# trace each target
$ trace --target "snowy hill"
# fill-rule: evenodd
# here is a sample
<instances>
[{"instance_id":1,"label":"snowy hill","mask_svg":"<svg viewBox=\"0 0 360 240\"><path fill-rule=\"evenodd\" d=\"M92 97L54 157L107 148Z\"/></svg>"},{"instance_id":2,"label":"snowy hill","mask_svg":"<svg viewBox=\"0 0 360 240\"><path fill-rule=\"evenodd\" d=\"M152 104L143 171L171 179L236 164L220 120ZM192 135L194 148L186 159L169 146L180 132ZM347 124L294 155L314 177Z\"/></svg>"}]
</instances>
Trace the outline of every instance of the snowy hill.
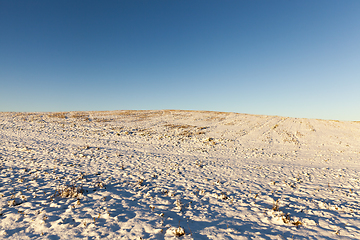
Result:
<instances>
[{"instance_id":1,"label":"snowy hill","mask_svg":"<svg viewBox=\"0 0 360 240\"><path fill-rule=\"evenodd\" d=\"M62 113L0 113L0 168L1 174L0 197L0 237L14 239L74 239L78 238L131 239L288 239L360 239L360 122L348 122L215 112L160 110L153 111L66 112Z\"/></svg>"}]
</instances>

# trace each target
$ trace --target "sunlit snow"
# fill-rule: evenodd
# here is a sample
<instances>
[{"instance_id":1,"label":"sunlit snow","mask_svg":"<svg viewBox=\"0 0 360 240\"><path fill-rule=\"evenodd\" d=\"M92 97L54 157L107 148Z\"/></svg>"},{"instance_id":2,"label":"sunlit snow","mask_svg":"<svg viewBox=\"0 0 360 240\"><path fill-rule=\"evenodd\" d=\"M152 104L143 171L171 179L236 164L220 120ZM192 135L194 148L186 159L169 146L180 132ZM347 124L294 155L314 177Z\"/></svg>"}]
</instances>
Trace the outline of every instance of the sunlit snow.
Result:
<instances>
[{"instance_id":1,"label":"sunlit snow","mask_svg":"<svg viewBox=\"0 0 360 240\"><path fill-rule=\"evenodd\" d=\"M1 174L0 195L0 238L23 239L173 239L330 239L340 237L344 239L360 239L360 122L348 122L213 112L163 110L158 111L65 112L61 113L0 113L0 170Z\"/></svg>"}]
</instances>

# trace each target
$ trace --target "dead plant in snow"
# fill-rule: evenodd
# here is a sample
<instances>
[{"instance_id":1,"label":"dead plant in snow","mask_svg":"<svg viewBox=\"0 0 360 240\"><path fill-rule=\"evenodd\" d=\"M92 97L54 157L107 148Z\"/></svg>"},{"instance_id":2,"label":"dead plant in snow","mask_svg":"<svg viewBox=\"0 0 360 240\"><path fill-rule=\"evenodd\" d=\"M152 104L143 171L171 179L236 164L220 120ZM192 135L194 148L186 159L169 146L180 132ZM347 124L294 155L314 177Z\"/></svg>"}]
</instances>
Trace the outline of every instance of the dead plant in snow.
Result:
<instances>
[{"instance_id":1,"label":"dead plant in snow","mask_svg":"<svg viewBox=\"0 0 360 240\"><path fill-rule=\"evenodd\" d=\"M75 198L79 197L84 193L84 189L75 185L65 185L67 186L63 186L55 192L54 197L58 197L57 196L64 198Z\"/></svg>"},{"instance_id":2,"label":"dead plant in snow","mask_svg":"<svg viewBox=\"0 0 360 240\"><path fill-rule=\"evenodd\" d=\"M273 204L272 210L275 211L279 211L280 203L279 205L279 200L275 200L277 201Z\"/></svg>"},{"instance_id":3,"label":"dead plant in snow","mask_svg":"<svg viewBox=\"0 0 360 240\"><path fill-rule=\"evenodd\" d=\"M178 237L183 236L185 234L185 230L180 226L179 227L173 230L173 234Z\"/></svg>"}]
</instances>

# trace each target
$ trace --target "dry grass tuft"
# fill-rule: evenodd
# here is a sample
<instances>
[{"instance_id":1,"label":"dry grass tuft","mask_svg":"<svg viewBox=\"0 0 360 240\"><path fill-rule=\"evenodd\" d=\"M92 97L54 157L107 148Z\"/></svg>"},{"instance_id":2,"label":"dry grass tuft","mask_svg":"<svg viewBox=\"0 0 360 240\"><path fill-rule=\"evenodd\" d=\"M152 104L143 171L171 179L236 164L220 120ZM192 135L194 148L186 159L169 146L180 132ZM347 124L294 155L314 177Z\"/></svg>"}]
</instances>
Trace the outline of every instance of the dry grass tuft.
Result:
<instances>
[{"instance_id":1,"label":"dry grass tuft","mask_svg":"<svg viewBox=\"0 0 360 240\"><path fill-rule=\"evenodd\" d=\"M272 210L275 211L279 211L280 206L279 201L280 200L276 200L276 201L273 205Z\"/></svg>"},{"instance_id":2,"label":"dry grass tuft","mask_svg":"<svg viewBox=\"0 0 360 240\"><path fill-rule=\"evenodd\" d=\"M93 119L93 121L98 122L111 122L112 120L113 119L100 118L97 118Z\"/></svg>"},{"instance_id":3,"label":"dry grass tuft","mask_svg":"<svg viewBox=\"0 0 360 240\"><path fill-rule=\"evenodd\" d=\"M68 117L66 117L66 112L57 112L53 113L51 113L47 116L49 117L54 118L60 118L64 119Z\"/></svg>"},{"instance_id":4,"label":"dry grass tuft","mask_svg":"<svg viewBox=\"0 0 360 240\"><path fill-rule=\"evenodd\" d=\"M290 218L290 214L285 214L287 215L283 215L282 218L283 222L287 224L288 223L290 223L291 219Z\"/></svg>"},{"instance_id":5,"label":"dry grass tuft","mask_svg":"<svg viewBox=\"0 0 360 240\"><path fill-rule=\"evenodd\" d=\"M195 128L195 126L187 125L183 125L169 124L165 124L164 126L169 128L172 129L184 129L191 128Z\"/></svg>"},{"instance_id":6,"label":"dry grass tuft","mask_svg":"<svg viewBox=\"0 0 360 240\"><path fill-rule=\"evenodd\" d=\"M84 189L75 185L66 185L55 191L54 197L58 197L57 196L64 198L76 198L82 196L83 192L84 194Z\"/></svg>"},{"instance_id":7,"label":"dry grass tuft","mask_svg":"<svg viewBox=\"0 0 360 240\"><path fill-rule=\"evenodd\" d=\"M84 112L75 112L73 113L72 113L71 117L79 120L90 121L89 114Z\"/></svg>"},{"instance_id":8,"label":"dry grass tuft","mask_svg":"<svg viewBox=\"0 0 360 240\"><path fill-rule=\"evenodd\" d=\"M176 237L179 237L185 235L185 230L180 226L173 231L173 232Z\"/></svg>"},{"instance_id":9,"label":"dry grass tuft","mask_svg":"<svg viewBox=\"0 0 360 240\"><path fill-rule=\"evenodd\" d=\"M303 223L299 220L296 221L290 222L297 227L303 225Z\"/></svg>"}]
</instances>

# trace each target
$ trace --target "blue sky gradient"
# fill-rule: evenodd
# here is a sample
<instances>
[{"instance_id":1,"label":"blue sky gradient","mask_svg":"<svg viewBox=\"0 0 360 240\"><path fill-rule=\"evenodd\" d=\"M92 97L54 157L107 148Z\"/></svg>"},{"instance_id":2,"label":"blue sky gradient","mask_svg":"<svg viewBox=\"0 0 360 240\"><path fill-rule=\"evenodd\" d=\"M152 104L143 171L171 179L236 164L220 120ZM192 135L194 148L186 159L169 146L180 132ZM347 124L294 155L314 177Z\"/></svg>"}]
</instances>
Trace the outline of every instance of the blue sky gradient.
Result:
<instances>
[{"instance_id":1,"label":"blue sky gradient","mask_svg":"<svg viewBox=\"0 0 360 240\"><path fill-rule=\"evenodd\" d=\"M139 1L8 1L0 0L0 111L55 111L145 109L178 109L207 110L300 117L347 120L360 120L360 1L309 0L301 1L196 1Z\"/></svg>"}]
</instances>

